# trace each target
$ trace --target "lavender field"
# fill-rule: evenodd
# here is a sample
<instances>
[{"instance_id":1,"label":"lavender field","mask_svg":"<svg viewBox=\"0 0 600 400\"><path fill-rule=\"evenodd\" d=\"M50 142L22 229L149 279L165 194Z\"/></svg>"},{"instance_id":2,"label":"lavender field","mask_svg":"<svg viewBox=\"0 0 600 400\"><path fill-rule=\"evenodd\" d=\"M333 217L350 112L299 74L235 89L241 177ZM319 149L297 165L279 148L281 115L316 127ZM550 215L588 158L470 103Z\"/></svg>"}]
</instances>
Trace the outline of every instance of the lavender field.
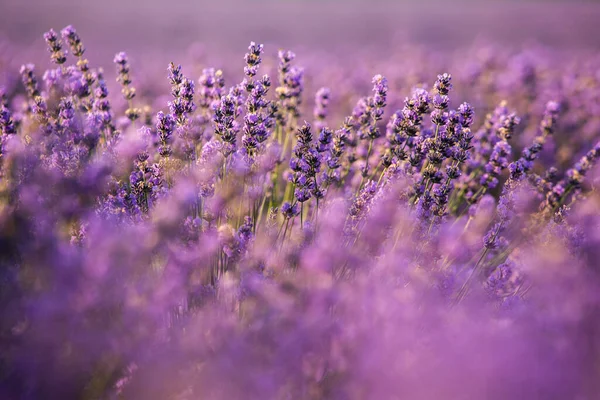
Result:
<instances>
[{"instance_id":1,"label":"lavender field","mask_svg":"<svg viewBox=\"0 0 600 400\"><path fill-rule=\"evenodd\" d=\"M98 2L0 0L0 399L221 399L600 400L600 24L600 3L560 1L492 2L296 1L151 2L109 0Z\"/></svg>"}]
</instances>

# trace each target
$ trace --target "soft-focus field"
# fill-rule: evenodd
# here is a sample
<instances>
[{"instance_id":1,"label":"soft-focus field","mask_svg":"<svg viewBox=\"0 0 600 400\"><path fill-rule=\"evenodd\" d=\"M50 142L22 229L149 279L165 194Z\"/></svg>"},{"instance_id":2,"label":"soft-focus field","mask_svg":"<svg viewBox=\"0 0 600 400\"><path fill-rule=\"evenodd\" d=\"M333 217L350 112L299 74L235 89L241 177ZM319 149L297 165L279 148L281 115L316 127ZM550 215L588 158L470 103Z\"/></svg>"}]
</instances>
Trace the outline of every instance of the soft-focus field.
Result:
<instances>
[{"instance_id":1,"label":"soft-focus field","mask_svg":"<svg viewBox=\"0 0 600 400\"><path fill-rule=\"evenodd\" d=\"M155 1L145 6L107 2L74 5L64 0L49 3L6 1L0 23L0 198L0 399L573 399L600 400L600 162L600 64L597 22L600 8L593 4L537 3L496 5L428 3L417 8L383 1L373 5L236 3L234 9L184 2L169 9Z\"/></svg>"}]
</instances>

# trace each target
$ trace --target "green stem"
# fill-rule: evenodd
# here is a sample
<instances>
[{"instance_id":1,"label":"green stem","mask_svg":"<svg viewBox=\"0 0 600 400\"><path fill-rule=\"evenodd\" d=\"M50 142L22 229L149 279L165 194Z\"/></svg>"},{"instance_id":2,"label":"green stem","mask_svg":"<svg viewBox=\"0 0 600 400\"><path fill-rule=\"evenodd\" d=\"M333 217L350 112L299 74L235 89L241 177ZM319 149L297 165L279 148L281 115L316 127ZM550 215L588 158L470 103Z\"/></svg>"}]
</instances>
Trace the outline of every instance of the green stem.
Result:
<instances>
[{"instance_id":1,"label":"green stem","mask_svg":"<svg viewBox=\"0 0 600 400\"><path fill-rule=\"evenodd\" d=\"M468 288L469 285L476 273L478 272L480 265L483 261L489 250L488 248L485 248L473 269L464 284L460 288L456 299L456 303L460 302L466 295Z\"/></svg>"},{"instance_id":2,"label":"green stem","mask_svg":"<svg viewBox=\"0 0 600 400\"><path fill-rule=\"evenodd\" d=\"M386 167L381 173L379 178L377 182L377 185L378 187L382 179L387 171L389 167Z\"/></svg>"},{"instance_id":3,"label":"green stem","mask_svg":"<svg viewBox=\"0 0 600 400\"><path fill-rule=\"evenodd\" d=\"M288 218L285 223L285 228L282 239L280 246L280 251L285 241L289 225L290 219L291 218Z\"/></svg>"},{"instance_id":4,"label":"green stem","mask_svg":"<svg viewBox=\"0 0 600 400\"><path fill-rule=\"evenodd\" d=\"M367 173L368 173L369 160L373 147L373 145L374 139L370 139L367 153L365 161L365 171L366 173L361 173L362 177L361 176L361 181L356 194L361 190Z\"/></svg>"},{"instance_id":5,"label":"green stem","mask_svg":"<svg viewBox=\"0 0 600 400\"><path fill-rule=\"evenodd\" d=\"M263 212L265 205L267 197L268 196L264 196L260 205L257 218L254 225L254 231L255 233L262 218Z\"/></svg>"}]
</instances>

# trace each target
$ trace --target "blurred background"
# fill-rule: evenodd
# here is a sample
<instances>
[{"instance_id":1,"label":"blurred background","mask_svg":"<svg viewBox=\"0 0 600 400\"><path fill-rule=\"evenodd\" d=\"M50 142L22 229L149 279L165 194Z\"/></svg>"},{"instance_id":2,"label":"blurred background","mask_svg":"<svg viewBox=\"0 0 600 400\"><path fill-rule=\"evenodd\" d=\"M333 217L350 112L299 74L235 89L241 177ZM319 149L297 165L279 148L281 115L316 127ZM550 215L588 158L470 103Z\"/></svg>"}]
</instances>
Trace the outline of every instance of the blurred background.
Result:
<instances>
[{"instance_id":1,"label":"blurred background","mask_svg":"<svg viewBox=\"0 0 600 400\"><path fill-rule=\"evenodd\" d=\"M396 45L406 43L444 48L453 48L470 45L476 40L484 40L510 46L534 43L565 49L600 48L600 1L566 0L489 1L469 0L452 1L440 0L270 0L216 0L212 1L186 0L99 0L0 0L0 35L21 47L16 62L24 62L30 57L25 50L40 51L44 46L41 34L51 28L58 30L69 24L74 25L81 35L88 49L87 57L94 63L109 64L116 51L127 50L133 58L149 51L169 57L191 48L242 54L251 39L272 46L297 48L303 46L330 51L348 51L357 46L385 50Z\"/></svg>"},{"instance_id":2,"label":"blurred background","mask_svg":"<svg viewBox=\"0 0 600 400\"><path fill-rule=\"evenodd\" d=\"M250 40L265 44L264 71L274 76L279 48L292 49L298 56L298 64L306 69L307 108L312 106L313 93L321 86L346 87L348 96L339 100L347 103L343 112L349 112L359 96L369 91L371 77L376 73L382 73L394 81L390 102L401 101L413 85L429 81L437 73L448 70L467 83L478 65L497 64L499 82L509 88L514 71L548 67L556 69L557 63L579 65L580 56L589 63L600 51L600 1L564 0L238 0L0 0L0 85L12 90L20 90L19 68L23 63L34 63L39 75L52 66L42 34L51 28L58 31L70 24L76 28L86 48L85 56L93 67L103 67L111 93L119 93L112 61L116 52L125 51L129 56L139 97L158 110L168 102L169 85L166 76L167 64L172 61L183 66L185 73L198 78L205 67L223 68L228 84L242 80L243 57ZM497 101L477 98L478 94L469 92L469 83L457 84L457 100L468 99L479 107ZM552 56L543 61L548 49Z\"/></svg>"}]
</instances>

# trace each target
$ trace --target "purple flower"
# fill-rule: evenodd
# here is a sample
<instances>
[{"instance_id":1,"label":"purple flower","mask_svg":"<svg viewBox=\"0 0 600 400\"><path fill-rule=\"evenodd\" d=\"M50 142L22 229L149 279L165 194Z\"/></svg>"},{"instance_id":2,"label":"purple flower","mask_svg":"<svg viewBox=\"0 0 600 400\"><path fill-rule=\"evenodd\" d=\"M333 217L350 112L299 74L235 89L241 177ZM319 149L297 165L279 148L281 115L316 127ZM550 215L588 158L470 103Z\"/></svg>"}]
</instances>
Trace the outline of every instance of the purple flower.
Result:
<instances>
[{"instance_id":1,"label":"purple flower","mask_svg":"<svg viewBox=\"0 0 600 400\"><path fill-rule=\"evenodd\" d=\"M465 128L469 128L473 123L474 111L471 105L470 104L465 102L460 105L458 109L461 119L461 125Z\"/></svg>"},{"instance_id":2,"label":"purple flower","mask_svg":"<svg viewBox=\"0 0 600 400\"><path fill-rule=\"evenodd\" d=\"M52 55L51 56L52 61L59 65L60 65L66 62L66 52L62 50L62 44L58 36L55 31L52 29L44 34L44 38L47 44Z\"/></svg>"},{"instance_id":3,"label":"purple flower","mask_svg":"<svg viewBox=\"0 0 600 400\"><path fill-rule=\"evenodd\" d=\"M29 96L33 98L40 95L38 88L38 83L34 73L35 66L32 64L26 64L21 66L20 71L22 81Z\"/></svg>"},{"instance_id":4,"label":"purple flower","mask_svg":"<svg viewBox=\"0 0 600 400\"><path fill-rule=\"evenodd\" d=\"M160 141L159 153L164 157L168 157L172 153L171 146L171 139L174 129L175 125L175 121L171 115L172 114L164 114L161 110L157 115L157 122L156 126L158 134Z\"/></svg>"},{"instance_id":5,"label":"purple flower","mask_svg":"<svg viewBox=\"0 0 600 400\"><path fill-rule=\"evenodd\" d=\"M244 59L246 63L246 67L244 68L244 72L247 77L251 79L256 75L259 66L262 60L261 55L263 51L263 44L256 44L255 42L251 42L248 48L249 52L245 55Z\"/></svg>"},{"instance_id":6,"label":"purple flower","mask_svg":"<svg viewBox=\"0 0 600 400\"><path fill-rule=\"evenodd\" d=\"M171 113L174 117L179 125L184 125L187 121L187 116L194 112L196 108L194 101L195 86L193 82L187 78L183 78L176 88L171 89L174 98L169 104L169 108Z\"/></svg>"},{"instance_id":7,"label":"purple flower","mask_svg":"<svg viewBox=\"0 0 600 400\"><path fill-rule=\"evenodd\" d=\"M424 114L428 112L430 107L431 99L429 94L426 89L420 88L414 88L411 98L405 98L405 107L409 110L415 112L419 116Z\"/></svg>"},{"instance_id":8,"label":"purple flower","mask_svg":"<svg viewBox=\"0 0 600 400\"><path fill-rule=\"evenodd\" d=\"M214 108L217 104L223 92L225 84L222 71L211 68L207 68L203 70L199 80L199 87L198 91L199 95L199 106L203 109L207 111Z\"/></svg>"},{"instance_id":9,"label":"purple flower","mask_svg":"<svg viewBox=\"0 0 600 400\"><path fill-rule=\"evenodd\" d=\"M443 73L443 74L437 76L437 79L434 85L434 89L442 96L446 96L452 88L452 86L451 79L452 79L451 75L447 73Z\"/></svg>"},{"instance_id":10,"label":"purple flower","mask_svg":"<svg viewBox=\"0 0 600 400\"><path fill-rule=\"evenodd\" d=\"M127 118L131 121L135 121L140 116L140 110L131 106L132 100L136 94L135 87L131 86L132 82L130 74L130 67L127 55L125 52L120 52L115 55L113 61L117 66L117 72L118 74L117 81L121 84L122 88L121 92L130 105L126 112Z\"/></svg>"},{"instance_id":11,"label":"purple flower","mask_svg":"<svg viewBox=\"0 0 600 400\"><path fill-rule=\"evenodd\" d=\"M177 95L180 89L180 85L183 83L184 77L181 71L182 68L181 65L175 65L173 62L169 63L167 70L168 72L168 77L171 87L173 97L177 97ZM119 53L122 54L124 53Z\"/></svg>"},{"instance_id":12,"label":"purple flower","mask_svg":"<svg viewBox=\"0 0 600 400\"><path fill-rule=\"evenodd\" d=\"M237 138L238 126L235 120L237 114L237 110L239 99L239 95L232 90L231 90L229 94L222 96L219 104L215 110L214 118L215 128L215 134L220 138L224 145L222 146L221 151L226 157L235 150Z\"/></svg>"},{"instance_id":13,"label":"purple flower","mask_svg":"<svg viewBox=\"0 0 600 400\"><path fill-rule=\"evenodd\" d=\"M449 97L446 95L438 95L440 94L433 96L433 102L432 100L433 107L437 110L446 110L448 107L449 101Z\"/></svg>"},{"instance_id":14,"label":"purple flower","mask_svg":"<svg viewBox=\"0 0 600 400\"><path fill-rule=\"evenodd\" d=\"M305 187L301 187L303 188L296 188L294 194L295 197L298 202L302 203L310 199L311 198L311 194L310 190Z\"/></svg>"},{"instance_id":15,"label":"purple flower","mask_svg":"<svg viewBox=\"0 0 600 400\"><path fill-rule=\"evenodd\" d=\"M283 213L284 218L289 219L299 215L300 211L299 208L298 203L295 202L293 205L288 202L286 202L282 205L281 209L282 215Z\"/></svg>"},{"instance_id":16,"label":"purple flower","mask_svg":"<svg viewBox=\"0 0 600 400\"><path fill-rule=\"evenodd\" d=\"M329 88L324 87L319 89L316 93L315 98L315 104L313 112L313 115L315 119L315 126L317 129L321 129L325 127L325 120L327 116L328 112L328 108L330 100L331 92Z\"/></svg>"},{"instance_id":17,"label":"purple flower","mask_svg":"<svg viewBox=\"0 0 600 400\"><path fill-rule=\"evenodd\" d=\"M543 117L540 126L541 130L544 135L551 135L555 128L558 116L560 112L560 106L558 102L553 101L549 101L546 105Z\"/></svg>"},{"instance_id":18,"label":"purple flower","mask_svg":"<svg viewBox=\"0 0 600 400\"><path fill-rule=\"evenodd\" d=\"M431 118L433 123L438 126L445 125L448 121L448 114L438 109L435 109L431 114Z\"/></svg>"},{"instance_id":19,"label":"purple flower","mask_svg":"<svg viewBox=\"0 0 600 400\"><path fill-rule=\"evenodd\" d=\"M520 123L520 119L514 112L503 117L500 121L501 127L500 125L499 132L501 137L507 140L511 138L516 126Z\"/></svg>"},{"instance_id":20,"label":"purple flower","mask_svg":"<svg viewBox=\"0 0 600 400\"><path fill-rule=\"evenodd\" d=\"M278 71L279 86L275 90L278 101L277 108L278 106L277 119L284 124L288 121L299 116L299 109L302 100L301 97L304 87L304 69L292 65L292 62L295 58L295 54L290 51L279 50L278 55L279 60Z\"/></svg>"},{"instance_id":21,"label":"purple flower","mask_svg":"<svg viewBox=\"0 0 600 400\"><path fill-rule=\"evenodd\" d=\"M481 176L481 185L485 188L494 189L498 183L498 177L502 171L508 167L508 158L510 157L512 150L510 145L504 141L498 141L495 146L489 161L484 168L485 173Z\"/></svg>"},{"instance_id":22,"label":"purple flower","mask_svg":"<svg viewBox=\"0 0 600 400\"><path fill-rule=\"evenodd\" d=\"M320 131L318 139L317 150L319 153L325 152L328 150L330 145L332 141L333 132L329 129L325 127L323 127Z\"/></svg>"},{"instance_id":23,"label":"purple flower","mask_svg":"<svg viewBox=\"0 0 600 400\"><path fill-rule=\"evenodd\" d=\"M77 57L82 57L85 51L84 47L79 36L73 26L70 25L62 29L61 34L64 40L69 44L72 54Z\"/></svg>"},{"instance_id":24,"label":"purple flower","mask_svg":"<svg viewBox=\"0 0 600 400\"><path fill-rule=\"evenodd\" d=\"M17 133L16 128L9 109L2 103L0 106L0 135L11 135Z\"/></svg>"}]
</instances>

